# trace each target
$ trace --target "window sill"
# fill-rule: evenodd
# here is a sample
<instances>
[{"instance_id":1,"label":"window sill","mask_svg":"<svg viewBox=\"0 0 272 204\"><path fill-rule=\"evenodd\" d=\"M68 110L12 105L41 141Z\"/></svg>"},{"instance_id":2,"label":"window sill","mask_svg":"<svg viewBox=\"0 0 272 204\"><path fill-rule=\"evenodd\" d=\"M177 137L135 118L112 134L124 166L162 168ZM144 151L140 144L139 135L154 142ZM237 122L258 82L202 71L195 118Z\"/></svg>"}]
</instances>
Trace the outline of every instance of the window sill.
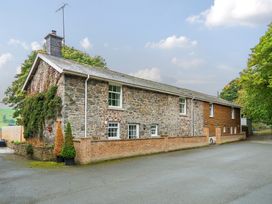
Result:
<instances>
[{"instance_id":1,"label":"window sill","mask_svg":"<svg viewBox=\"0 0 272 204\"><path fill-rule=\"evenodd\" d=\"M187 117L188 115L183 113L179 113L180 116Z\"/></svg>"},{"instance_id":2,"label":"window sill","mask_svg":"<svg viewBox=\"0 0 272 204\"><path fill-rule=\"evenodd\" d=\"M108 140L120 140L120 138L118 137L108 137Z\"/></svg>"},{"instance_id":3,"label":"window sill","mask_svg":"<svg viewBox=\"0 0 272 204\"><path fill-rule=\"evenodd\" d=\"M117 110L124 111L125 109L121 107L119 107L109 106L108 109L111 110Z\"/></svg>"},{"instance_id":4,"label":"window sill","mask_svg":"<svg viewBox=\"0 0 272 204\"><path fill-rule=\"evenodd\" d=\"M161 136L157 135L151 135L151 138L159 138Z\"/></svg>"}]
</instances>

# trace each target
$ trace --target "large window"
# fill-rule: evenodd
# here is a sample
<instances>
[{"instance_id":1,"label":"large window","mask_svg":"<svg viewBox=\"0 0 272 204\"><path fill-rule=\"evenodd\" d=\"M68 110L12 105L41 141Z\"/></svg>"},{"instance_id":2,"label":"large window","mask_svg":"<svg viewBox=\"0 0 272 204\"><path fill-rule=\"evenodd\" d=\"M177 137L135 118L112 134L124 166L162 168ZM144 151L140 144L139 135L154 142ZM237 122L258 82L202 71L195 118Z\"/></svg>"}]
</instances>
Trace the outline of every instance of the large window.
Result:
<instances>
[{"instance_id":1,"label":"large window","mask_svg":"<svg viewBox=\"0 0 272 204\"><path fill-rule=\"evenodd\" d=\"M108 138L111 139L119 139L120 136L119 135L120 130L119 129L119 123L117 122L108 122Z\"/></svg>"},{"instance_id":2,"label":"large window","mask_svg":"<svg viewBox=\"0 0 272 204\"><path fill-rule=\"evenodd\" d=\"M231 110L231 118L234 119L235 119L235 109L233 107Z\"/></svg>"},{"instance_id":3,"label":"large window","mask_svg":"<svg viewBox=\"0 0 272 204\"><path fill-rule=\"evenodd\" d=\"M185 115L186 115L186 99L184 98L179 98L179 106L180 114Z\"/></svg>"},{"instance_id":4,"label":"large window","mask_svg":"<svg viewBox=\"0 0 272 204\"><path fill-rule=\"evenodd\" d=\"M210 117L214 117L214 104L211 103L209 107L210 115L209 114Z\"/></svg>"},{"instance_id":5,"label":"large window","mask_svg":"<svg viewBox=\"0 0 272 204\"><path fill-rule=\"evenodd\" d=\"M129 124L128 127L128 138L130 139L134 139L139 138L139 125L137 124Z\"/></svg>"},{"instance_id":6,"label":"large window","mask_svg":"<svg viewBox=\"0 0 272 204\"><path fill-rule=\"evenodd\" d=\"M158 136L158 125L151 125L150 132L151 136Z\"/></svg>"},{"instance_id":7,"label":"large window","mask_svg":"<svg viewBox=\"0 0 272 204\"><path fill-rule=\"evenodd\" d=\"M110 108L111 107L122 107L122 88L121 86L113 85L110 84L109 87L109 96L108 100Z\"/></svg>"}]
</instances>

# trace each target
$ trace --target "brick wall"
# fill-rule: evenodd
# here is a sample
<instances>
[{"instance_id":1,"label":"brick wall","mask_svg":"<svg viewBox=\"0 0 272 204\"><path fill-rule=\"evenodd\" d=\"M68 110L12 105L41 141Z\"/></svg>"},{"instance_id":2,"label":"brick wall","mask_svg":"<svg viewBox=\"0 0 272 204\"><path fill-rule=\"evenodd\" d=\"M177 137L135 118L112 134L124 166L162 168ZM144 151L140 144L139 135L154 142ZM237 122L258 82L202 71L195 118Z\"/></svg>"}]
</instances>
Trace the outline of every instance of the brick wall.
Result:
<instances>
[{"instance_id":1,"label":"brick wall","mask_svg":"<svg viewBox=\"0 0 272 204\"><path fill-rule=\"evenodd\" d=\"M235 119L231 119L231 112L232 108L230 107L225 106L216 104L214 104L214 117L210 117L210 111L209 106L210 104L206 102L202 102L204 103L204 127L208 127L210 136L215 136L215 129L216 127L220 127L223 135L230 135L230 128L233 127L233 133L234 131L234 127L238 128L237 129L237 134L241 133L240 132L240 110L239 108L235 108ZM224 134L223 129L224 125L226 127L226 131Z\"/></svg>"},{"instance_id":2,"label":"brick wall","mask_svg":"<svg viewBox=\"0 0 272 204\"><path fill-rule=\"evenodd\" d=\"M93 140L90 138L78 138L74 140L74 144L77 152L76 160L78 163L85 164L92 162L121 158L155 153L172 151L182 149L204 146L208 145L207 137L201 136L195 136L193 137L165 137L155 138L137 139L131 140L127 139L123 140Z\"/></svg>"},{"instance_id":3,"label":"brick wall","mask_svg":"<svg viewBox=\"0 0 272 204\"><path fill-rule=\"evenodd\" d=\"M218 144L222 144L232 142L243 140L247 139L246 138L246 134L245 132L241 132L237 134L233 135L232 133L232 135L228 134L229 135L224 134L223 136L221 128L217 127L215 130L216 134L216 143Z\"/></svg>"}]
</instances>

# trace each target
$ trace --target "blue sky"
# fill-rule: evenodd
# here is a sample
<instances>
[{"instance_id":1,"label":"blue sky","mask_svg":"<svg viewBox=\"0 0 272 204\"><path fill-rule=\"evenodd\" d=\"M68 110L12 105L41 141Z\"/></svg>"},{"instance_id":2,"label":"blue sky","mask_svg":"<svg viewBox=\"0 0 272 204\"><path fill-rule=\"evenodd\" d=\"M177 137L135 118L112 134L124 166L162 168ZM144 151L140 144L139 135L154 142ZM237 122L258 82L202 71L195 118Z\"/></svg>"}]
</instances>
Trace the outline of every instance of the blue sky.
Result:
<instances>
[{"instance_id":1,"label":"blue sky","mask_svg":"<svg viewBox=\"0 0 272 204\"><path fill-rule=\"evenodd\" d=\"M266 30L272 16L272 0L193 0L189 1L181 0L162 1L146 0L129 1L121 0L98 0L86 1L82 0L72 1L66 1L69 5L66 9L66 44L84 51L92 55L99 55L106 59L108 67L114 70L178 86L195 90L214 95L229 81L238 76L240 71L245 68L250 49L256 45ZM10 0L2 3L0 9L0 23L1 27L0 38L0 98L4 97L4 91L11 84L20 65L32 49L36 49L41 46L43 38L53 29L57 30L58 34L62 35L61 14L54 11L64 2L56 0L38 1L31 0L21 1Z\"/></svg>"}]
</instances>

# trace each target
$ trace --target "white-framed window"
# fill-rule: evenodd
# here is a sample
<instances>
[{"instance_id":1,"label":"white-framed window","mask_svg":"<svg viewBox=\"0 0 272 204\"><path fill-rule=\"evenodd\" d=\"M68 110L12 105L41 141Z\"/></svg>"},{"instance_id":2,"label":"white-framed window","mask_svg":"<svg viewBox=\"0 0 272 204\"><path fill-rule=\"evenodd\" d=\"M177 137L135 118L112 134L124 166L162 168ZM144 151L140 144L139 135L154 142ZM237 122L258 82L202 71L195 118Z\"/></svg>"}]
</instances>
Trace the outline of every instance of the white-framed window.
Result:
<instances>
[{"instance_id":1,"label":"white-framed window","mask_svg":"<svg viewBox=\"0 0 272 204\"><path fill-rule=\"evenodd\" d=\"M139 138L139 124L128 124L128 138L130 139L134 139Z\"/></svg>"},{"instance_id":2,"label":"white-framed window","mask_svg":"<svg viewBox=\"0 0 272 204\"><path fill-rule=\"evenodd\" d=\"M231 110L231 118L234 119L235 119L235 109L233 107Z\"/></svg>"},{"instance_id":3,"label":"white-framed window","mask_svg":"<svg viewBox=\"0 0 272 204\"><path fill-rule=\"evenodd\" d=\"M233 134L233 127L230 127L230 134Z\"/></svg>"},{"instance_id":4,"label":"white-framed window","mask_svg":"<svg viewBox=\"0 0 272 204\"><path fill-rule=\"evenodd\" d=\"M209 112L210 112L209 116L212 117L214 117L214 104L210 103L209 108Z\"/></svg>"},{"instance_id":5,"label":"white-framed window","mask_svg":"<svg viewBox=\"0 0 272 204\"><path fill-rule=\"evenodd\" d=\"M120 127L118 122L108 122L108 132L107 130L108 134L107 132L108 136L108 139L119 139L120 137Z\"/></svg>"},{"instance_id":6,"label":"white-framed window","mask_svg":"<svg viewBox=\"0 0 272 204\"><path fill-rule=\"evenodd\" d=\"M121 108L122 106L122 86L119 85L109 84L109 92L108 101L109 107L117 107Z\"/></svg>"},{"instance_id":7,"label":"white-framed window","mask_svg":"<svg viewBox=\"0 0 272 204\"><path fill-rule=\"evenodd\" d=\"M226 133L226 127L224 125L223 129L223 133Z\"/></svg>"},{"instance_id":8,"label":"white-framed window","mask_svg":"<svg viewBox=\"0 0 272 204\"><path fill-rule=\"evenodd\" d=\"M185 115L186 115L186 98L179 98L179 108L180 114Z\"/></svg>"},{"instance_id":9,"label":"white-framed window","mask_svg":"<svg viewBox=\"0 0 272 204\"><path fill-rule=\"evenodd\" d=\"M234 127L234 134L237 134L237 127Z\"/></svg>"},{"instance_id":10,"label":"white-framed window","mask_svg":"<svg viewBox=\"0 0 272 204\"><path fill-rule=\"evenodd\" d=\"M153 136L158 136L158 125L157 124L153 124L152 126L151 124L150 131L150 135Z\"/></svg>"}]
</instances>

